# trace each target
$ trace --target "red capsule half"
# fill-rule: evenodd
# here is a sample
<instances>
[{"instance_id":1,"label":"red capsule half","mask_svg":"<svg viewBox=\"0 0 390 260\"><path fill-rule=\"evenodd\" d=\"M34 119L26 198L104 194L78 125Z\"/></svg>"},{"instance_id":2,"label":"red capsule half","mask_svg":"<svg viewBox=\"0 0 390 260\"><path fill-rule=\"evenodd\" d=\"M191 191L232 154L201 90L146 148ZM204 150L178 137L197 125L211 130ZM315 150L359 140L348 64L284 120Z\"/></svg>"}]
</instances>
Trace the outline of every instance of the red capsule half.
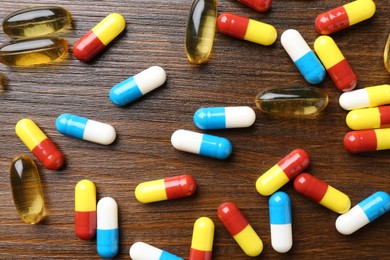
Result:
<instances>
[{"instance_id":1,"label":"red capsule half","mask_svg":"<svg viewBox=\"0 0 390 260\"><path fill-rule=\"evenodd\" d=\"M351 131L346 134L343 142L345 147L349 152L354 153L367 152L381 150L385 150L390 149L390 128L384 128L380 129L364 130L355 131Z\"/></svg>"},{"instance_id":2,"label":"red capsule half","mask_svg":"<svg viewBox=\"0 0 390 260\"><path fill-rule=\"evenodd\" d=\"M259 12L265 12L265 11L269 10L272 5L272 0L236 0L239 2Z\"/></svg>"}]
</instances>

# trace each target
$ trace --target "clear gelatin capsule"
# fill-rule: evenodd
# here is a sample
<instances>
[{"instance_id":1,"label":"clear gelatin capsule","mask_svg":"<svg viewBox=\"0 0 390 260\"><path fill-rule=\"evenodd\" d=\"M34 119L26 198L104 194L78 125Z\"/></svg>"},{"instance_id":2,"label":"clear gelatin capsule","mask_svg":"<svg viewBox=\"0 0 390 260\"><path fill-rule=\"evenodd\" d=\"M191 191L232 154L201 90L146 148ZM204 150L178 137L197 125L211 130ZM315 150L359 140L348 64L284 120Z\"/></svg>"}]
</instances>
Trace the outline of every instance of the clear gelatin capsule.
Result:
<instances>
[{"instance_id":1,"label":"clear gelatin capsule","mask_svg":"<svg viewBox=\"0 0 390 260\"><path fill-rule=\"evenodd\" d=\"M5 84L4 75L0 73L0 94L3 94L5 90Z\"/></svg>"},{"instance_id":2,"label":"clear gelatin capsule","mask_svg":"<svg viewBox=\"0 0 390 260\"><path fill-rule=\"evenodd\" d=\"M390 74L390 33L389 36L388 36L384 51L384 63L385 67Z\"/></svg>"},{"instance_id":3,"label":"clear gelatin capsule","mask_svg":"<svg viewBox=\"0 0 390 260\"><path fill-rule=\"evenodd\" d=\"M62 57L67 53L68 49L68 44L65 40L61 38L51 37L45 38L36 38L20 40L8 43L0 46L0 62L8 66L28 66L41 64L53 62Z\"/></svg>"},{"instance_id":4,"label":"clear gelatin capsule","mask_svg":"<svg viewBox=\"0 0 390 260\"><path fill-rule=\"evenodd\" d=\"M33 37L37 37L54 33L63 29L67 27L71 24L71 16L69 12L65 9L61 7L55 6L48 6L44 7L29 8L23 9L14 12L5 17L3 23L3 31L8 35L13 38Z\"/></svg>"},{"instance_id":5,"label":"clear gelatin capsule","mask_svg":"<svg viewBox=\"0 0 390 260\"><path fill-rule=\"evenodd\" d=\"M328 96L326 92L318 88L312 87L291 87L289 88L280 88L267 90L259 93L256 97L255 101L256 105L262 112L274 115L301 116L311 115L321 111L328 105Z\"/></svg>"},{"instance_id":6,"label":"clear gelatin capsule","mask_svg":"<svg viewBox=\"0 0 390 260\"><path fill-rule=\"evenodd\" d=\"M24 222L28 224L35 224L41 221L45 214L44 196L43 195L39 173L35 163L32 159L25 155L22 155L15 158L12 163L10 171L10 179L14 203L18 213Z\"/></svg>"}]
</instances>

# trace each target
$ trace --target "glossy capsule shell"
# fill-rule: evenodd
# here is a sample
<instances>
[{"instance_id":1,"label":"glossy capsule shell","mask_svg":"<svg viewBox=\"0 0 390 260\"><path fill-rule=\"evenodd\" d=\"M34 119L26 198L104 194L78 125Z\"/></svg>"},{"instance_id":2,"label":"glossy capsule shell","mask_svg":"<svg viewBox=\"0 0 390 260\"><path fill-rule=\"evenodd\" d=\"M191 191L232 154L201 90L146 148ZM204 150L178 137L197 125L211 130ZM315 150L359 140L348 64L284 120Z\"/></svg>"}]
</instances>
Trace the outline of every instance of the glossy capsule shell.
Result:
<instances>
[{"instance_id":1,"label":"glossy capsule shell","mask_svg":"<svg viewBox=\"0 0 390 260\"><path fill-rule=\"evenodd\" d=\"M134 260L184 260L183 258L179 257L168 252L155 247L149 244L142 242L136 242L130 247L129 254L131 259Z\"/></svg>"},{"instance_id":2,"label":"glossy capsule shell","mask_svg":"<svg viewBox=\"0 0 390 260\"><path fill-rule=\"evenodd\" d=\"M385 150L390 149L390 128L383 128L379 129L363 130L352 131L348 132L345 136L343 142L344 146L346 150L352 153L369 152L380 150Z\"/></svg>"},{"instance_id":3,"label":"glossy capsule shell","mask_svg":"<svg viewBox=\"0 0 390 260\"><path fill-rule=\"evenodd\" d=\"M355 232L369 223L373 222L375 220L386 213L390 210L390 195L384 191L380 191L373 194L359 203L346 213L338 217L335 224L338 232L344 235L349 235Z\"/></svg>"},{"instance_id":4,"label":"glossy capsule shell","mask_svg":"<svg viewBox=\"0 0 390 260\"><path fill-rule=\"evenodd\" d=\"M122 15L116 13L112 13L106 17L93 28L89 31L76 42L73 48L73 53L75 57L79 60L84 62L88 62L95 57L125 29L126 24L125 20Z\"/></svg>"},{"instance_id":5,"label":"glossy capsule shell","mask_svg":"<svg viewBox=\"0 0 390 260\"><path fill-rule=\"evenodd\" d=\"M181 175L179 176L167 177L167 178L145 182L138 184L135 190L135 196L138 201L142 203L148 203L167 200L171 200L190 196L194 194L196 190L197 186L195 180L192 176L188 175Z\"/></svg>"},{"instance_id":6,"label":"glossy capsule shell","mask_svg":"<svg viewBox=\"0 0 390 260\"><path fill-rule=\"evenodd\" d=\"M232 146L229 140L225 138L220 137L211 135L198 133L186 130L177 130L172 134L171 138L171 142L174 148L178 150L213 158L220 159L225 159L229 157L232 151Z\"/></svg>"},{"instance_id":7,"label":"glossy capsule shell","mask_svg":"<svg viewBox=\"0 0 390 260\"><path fill-rule=\"evenodd\" d=\"M376 128L390 128L390 106L378 106L380 107L366 108L353 110L348 113L346 117L346 122L349 128L353 130L375 129Z\"/></svg>"},{"instance_id":8,"label":"glossy capsule shell","mask_svg":"<svg viewBox=\"0 0 390 260\"><path fill-rule=\"evenodd\" d=\"M387 40L387 41L385 45L383 56L384 61L384 65L388 73L389 72L390 74L390 32L388 37Z\"/></svg>"},{"instance_id":9,"label":"glossy capsule shell","mask_svg":"<svg viewBox=\"0 0 390 260\"><path fill-rule=\"evenodd\" d=\"M324 79L326 75L325 69L316 55L310 48L300 33L296 30L292 29L289 29L282 33L281 38L281 43L284 48L306 81L312 84L317 84L321 83Z\"/></svg>"},{"instance_id":10,"label":"glossy capsule shell","mask_svg":"<svg viewBox=\"0 0 390 260\"><path fill-rule=\"evenodd\" d=\"M271 240L271 244L274 250L279 253L285 253L289 251L293 245L292 228L291 200L288 195L284 192L278 191L271 196L269 200L269 214L270 218Z\"/></svg>"},{"instance_id":11,"label":"glossy capsule shell","mask_svg":"<svg viewBox=\"0 0 390 260\"><path fill-rule=\"evenodd\" d=\"M317 17L315 21L315 27L318 33L327 35L344 29L370 18L375 14L376 8L374 1L370 0L357 0L341 6L335 8L319 15Z\"/></svg>"},{"instance_id":12,"label":"glossy capsule shell","mask_svg":"<svg viewBox=\"0 0 390 260\"><path fill-rule=\"evenodd\" d=\"M296 191L311 200L337 213L341 214L345 213L349 210L351 206L351 202L349 197L344 193L338 190L319 179L310 174L306 173L301 173L295 178L294 183L294 187Z\"/></svg>"},{"instance_id":13,"label":"glossy capsule shell","mask_svg":"<svg viewBox=\"0 0 390 260\"><path fill-rule=\"evenodd\" d=\"M19 215L26 224L35 224L41 221L45 215L45 203L38 170L33 160L24 154L13 159L10 170L10 180L14 204Z\"/></svg>"},{"instance_id":14,"label":"glossy capsule shell","mask_svg":"<svg viewBox=\"0 0 390 260\"><path fill-rule=\"evenodd\" d=\"M201 217L196 220L194 224L193 231L191 246L189 260L212 260L212 251L214 236L214 232L215 228L214 223L210 218L206 217Z\"/></svg>"},{"instance_id":15,"label":"glossy capsule shell","mask_svg":"<svg viewBox=\"0 0 390 260\"><path fill-rule=\"evenodd\" d=\"M253 109L247 106L239 106L235 107L213 107L201 108L196 111L193 118L194 124L199 128L205 130L219 129L236 128L241 128L250 127L255 121L256 115Z\"/></svg>"},{"instance_id":16,"label":"glossy capsule shell","mask_svg":"<svg viewBox=\"0 0 390 260\"><path fill-rule=\"evenodd\" d=\"M342 91L350 91L354 89L357 83L357 77L354 72L347 60L342 53L337 45L334 41L330 36L320 36L315 40L314 45L314 50L324 66L332 80L338 89Z\"/></svg>"},{"instance_id":17,"label":"glossy capsule shell","mask_svg":"<svg viewBox=\"0 0 390 260\"><path fill-rule=\"evenodd\" d=\"M345 93L342 94L339 99L339 103L342 108L346 110L349 110L370 107L375 107L390 104L390 84L382 84L384 85L373 86L360 89Z\"/></svg>"},{"instance_id":18,"label":"glossy capsule shell","mask_svg":"<svg viewBox=\"0 0 390 260\"><path fill-rule=\"evenodd\" d=\"M227 202L220 205L218 209L218 216L221 221L225 227L244 252L247 255L253 257L260 255L263 249L263 245L262 241L258 235L251 226L246 218L243 214L235 204L231 202Z\"/></svg>"},{"instance_id":19,"label":"glossy capsule shell","mask_svg":"<svg viewBox=\"0 0 390 260\"><path fill-rule=\"evenodd\" d=\"M69 114L61 114L56 120L56 129L62 134L79 139L88 141L104 145L108 145L115 141L116 136L116 132L114 128L110 125L75 115Z\"/></svg>"},{"instance_id":20,"label":"glossy capsule shell","mask_svg":"<svg viewBox=\"0 0 390 260\"><path fill-rule=\"evenodd\" d=\"M96 222L97 215L96 214L96 188L93 182L89 180L85 179L78 182L75 187L75 229L77 237L84 240L92 239L95 236L97 223Z\"/></svg>"},{"instance_id":21,"label":"glossy capsule shell","mask_svg":"<svg viewBox=\"0 0 390 260\"><path fill-rule=\"evenodd\" d=\"M29 66L49 63L57 60L63 57L67 54L68 50L68 44L63 38L50 37L44 38L28 38L11 42L0 46L0 62L8 66Z\"/></svg>"},{"instance_id":22,"label":"glossy capsule shell","mask_svg":"<svg viewBox=\"0 0 390 260\"><path fill-rule=\"evenodd\" d=\"M2 24L4 33L5 33L12 38L37 37L54 33L64 29L70 25L72 20L69 12L65 9L61 7L57 6L46 6L42 7L39 7L22 9L14 12L5 17Z\"/></svg>"},{"instance_id":23,"label":"glossy capsule shell","mask_svg":"<svg viewBox=\"0 0 390 260\"><path fill-rule=\"evenodd\" d=\"M307 152L301 149L295 149L287 155L275 165L270 169L259 177L256 182L256 188L259 193L264 196L269 196L275 192L288 182L305 169L307 168L310 162L310 158Z\"/></svg>"},{"instance_id":24,"label":"glossy capsule shell","mask_svg":"<svg viewBox=\"0 0 390 260\"><path fill-rule=\"evenodd\" d=\"M63 166L64 162L64 157L57 147L34 122L30 119L22 119L15 125L15 131L17 135L27 147L34 155L44 166L46 168L50 170L58 170Z\"/></svg>"},{"instance_id":25,"label":"glossy capsule shell","mask_svg":"<svg viewBox=\"0 0 390 260\"><path fill-rule=\"evenodd\" d=\"M116 202L113 198L109 197L105 197L100 199L97 205L97 220L96 241L96 245L98 254L103 258L112 258L118 254L119 248L119 239L118 216L118 207Z\"/></svg>"},{"instance_id":26,"label":"glossy capsule shell","mask_svg":"<svg viewBox=\"0 0 390 260\"><path fill-rule=\"evenodd\" d=\"M272 4L272 0L236 0L239 2L259 12L265 12L271 8Z\"/></svg>"},{"instance_id":27,"label":"glossy capsule shell","mask_svg":"<svg viewBox=\"0 0 390 260\"><path fill-rule=\"evenodd\" d=\"M277 36L277 32L275 28L271 25L241 16L226 12L220 14L217 20L217 27L218 31L224 34L240 39L267 46L273 44L276 40Z\"/></svg>"},{"instance_id":28,"label":"glossy capsule shell","mask_svg":"<svg viewBox=\"0 0 390 260\"><path fill-rule=\"evenodd\" d=\"M166 74L163 68L157 66L153 66L123 81L111 88L109 93L109 97L112 103L118 106L123 106L128 104L148 93L153 90L163 85L166 79Z\"/></svg>"}]
</instances>

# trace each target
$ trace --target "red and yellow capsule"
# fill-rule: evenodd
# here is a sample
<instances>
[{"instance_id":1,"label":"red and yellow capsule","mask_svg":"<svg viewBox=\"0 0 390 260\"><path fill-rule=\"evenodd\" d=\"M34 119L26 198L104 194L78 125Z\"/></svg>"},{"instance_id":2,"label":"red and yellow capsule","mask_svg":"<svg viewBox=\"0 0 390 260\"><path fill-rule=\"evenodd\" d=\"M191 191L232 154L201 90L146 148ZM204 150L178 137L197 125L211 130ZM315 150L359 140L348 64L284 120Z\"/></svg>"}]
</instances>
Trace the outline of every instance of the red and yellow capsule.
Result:
<instances>
[{"instance_id":1,"label":"red and yellow capsule","mask_svg":"<svg viewBox=\"0 0 390 260\"><path fill-rule=\"evenodd\" d=\"M84 240L92 239L96 233L97 222L96 207L96 188L93 182L89 180L85 179L78 182L75 188L75 229L77 237Z\"/></svg>"},{"instance_id":2,"label":"red and yellow capsule","mask_svg":"<svg viewBox=\"0 0 390 260\"><path fill-rule=\"evenodd\" d=\"M57 170L62 167L64 161L64 157L63 155L56 146L43 132L31 119L22 119L16 124L15 129L17 135L34 155L44 166L46 168L50 170Z\"/></svg>"},{"instance_id":3,"label":"red and yellow capsule","mask_svg":"<svg viewBox=\"0 0 390 260\"><path fill-rule=\"evenodd\" d=\"M122 15L116 13L112 13L106 17L100 22L91 30L84 35L73 47L73 53L75 57L81 61L86 62L90 61L92 59L97 55L114 39L124 30L126 22Z\"/></svg>"},{"instance_id":4,"label":"red and yellow capsule","mask_svg":"<svg viewBox=\"0 0 390 260\"><path fill-rule=\"evenodd\" d=\"M386 128L390 127L390 106L379 106L379 107L360 109L353 110L348 113L346 118L346 122L349 128L356 130L372 129L379 128Z\"/></svg>"},{"instance_id":5,"label":"red and yellow capsule","mask_svg":"<svg viewBox=\"0 0 390 260\"><path fill-rule=\"evenodd\" d=\"M383 128L379 129L351 131L346 134L343 142L345 147L349 152L353 153L368 152L380 150L385 150L390 149L390 128Z\"/></svg>"},{"instance_id":6,"label":"red and yellow capsule","mask_svg":"<svg viewBox=\"0 0 390 260\"><path fill-rule=\"evenodd\" d=\"M265 12L270 9L270 8L272 5L272 0L236 0L239 2L259 12Z\"/></svg>"},{"instance_id":7,"label":"red and yellow capsule","mask_svg":"<svg viewBox=\"0 0 390 260\"><path fill-rule=\"evenodd\" d=\"M329 75L335 84L338 89L342 91L350 91L356 87L357 81L357 77L351 67L334 41L330 36L320 36L315 40L314 45L314 49L317 55L323 64Z\"/></svg>"},{"instance_id":8,"label":"red and yellow capsule","mask_svg":"<svg viewBox=\"0 0 390 260\"><path fill-rule=\"evenodd\" d=\"M342 214L346 213L350 209L351 205L350 199L347 195L336 189L319 179L310 174L306 173L301 173L295 178L294 183L294 187L296 191L311 200L318 203L323 206L337 213Z\"/></svg>"},{"instance_id":9,"label":"red and yellow capsule","mask_svg":"<svg viewBox=\"0 0 390 260\"><path fill-rule=\"evenodd\" d=\"M214 223L210 218L206 217L202 217L197 219L194 225L191 246L189 260L212 260L212 251L214 236L214 232L215 228Z\"/></svg>"},{"instance_id":10,"label":"red and yellow capsule","mask_svg":"<svg viewBox=\"0 0 390 260\"><path fill-rule=\"evenodd\" d=\"M241 16L226 12L220 14L217 20L217 28L221 33L240 39L245 40L259 44L264 45L269 45L273 44L276 40L277 36L277 32L275 28L271 25L254 20Z\"/></svg>"}]
</instances>

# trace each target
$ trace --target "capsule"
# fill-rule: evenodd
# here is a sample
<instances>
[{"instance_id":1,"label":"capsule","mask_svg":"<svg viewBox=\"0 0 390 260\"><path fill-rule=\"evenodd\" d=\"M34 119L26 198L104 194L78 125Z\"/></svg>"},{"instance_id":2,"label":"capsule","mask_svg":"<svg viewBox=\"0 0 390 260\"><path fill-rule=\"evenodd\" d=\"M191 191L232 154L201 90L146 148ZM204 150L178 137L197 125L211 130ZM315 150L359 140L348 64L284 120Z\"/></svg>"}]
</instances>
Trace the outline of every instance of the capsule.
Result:
<instances>
[{"instance_id":1,"label":"capsule","mask_svg":"<svg viewBox=\"0 0 390 260\"><path fill-rule=\"evenodd\" d=\"M0 73L0 95L3 94L6 88L5 86L5 82L4 78L5 78L3 74Z\"/></svg>"},{"instance_id":2,"label":"capsule","mask_svg":"<svg viewBox=\"0 0 390 260\"><path fill-rule=\"evenodd\" d=\"M13 198L16 209L19 215L24 222L28 224L35 224L39 222L44 218L46 211L39 173L35 163L32 159L25 155L20 155L22 156L15 157L12 162L10 172L10 179Z\"/></svg>"},{"instance_id":3,"label":"capsule","mask_svg":"<svg viewBox=\"0 0 390 260\"><path fill-rule=\"evenodd\" d=\"M205 62L209 59L212 49L214 39L216 22L217 16L217 0L194 0L191 7L190 13L188 19L186 31L186 39L185 48L187 57L190 62L194 64L201 64Z\"/></svg>"},{"instance_id":4,"label":"capsule","mask_svg":"<svg viewBox=\"0 0 390 260\"><path fill-rule=\"evenodd\" d=\"M157 66L153 66L125 80L111 88L109 95L110 99L112 103L118 106L123 106L130 103L146 94L164 84L166 78L166 74L163 68Z\"/></svg>"},{"instance_id":5,"label":"capsule","mask_svg":"<svg viewBox=\"0 0 390 260\"><path fill-rule=\"evenodd\" d=\"M174 148L178 150L196 154L203 156L219 159L225 159L229 157L232 151L232 146L229 140L221 137L205 134L198 133L186 130L177 130L172 134L171 138L171 142Z\"/></svg>"},{"instance_id":6,"label":"capsule","mask_svg":"<svg viewBox=\"0 0 390 260\"><path fill-rule=\"evenodd\" d=\"M390 104L390 85L388 84L374 86L356 90L346 93L342 94L339 99L339 103L342 108L346 110L349 110L370 107L375 107Z\"/></svg>"},{"instance_id":7,"label":"capsule","mask_svg":"<svg viewBox=\"0 0 390 260\"><path fill-rule=\"evenodd\" d=\"M366 130L350 131L345 135L343 143L346 150L352 153L368 152L380 150L385 150L390 149L390 128L383 128L379 129Z\"/></svg>"},{"instance_id":8,"label":"capsule","mask_svg":"<svg viewBox=\"0 0 390 260\"><path fill-rule=\"evenodd\" d=\"M348 113L346 118L346 122L349 128L355 130L359 130L379 128L390 128L390 106L379 106L379 107L359 109L353 110Z\"/></svg>"},{"instance_id":9,"label":"capsule","mask_svg":"<svg viewBox=\"0 0 390 260\"><path fill-rule=\"evenodd\" d=\"M256 188L259 193L264 196L269 196L275 192L301 172L309 166L310 160L309 156L307 152L301 149L295 149L286 156L270 169L259 177L256 182Z\"/></svg>"},{"instance_id":10,"label":"capsule","mask_svg":"<svg viewBox=\"0 0 390 260\"><path fill-rule=\"evenodd\" d=\"M270 8L272 5L272 0L236 0L239 2L259 12L265 12L270 9Z\"/></svg>"},{"instance_id":11,"label":"capsule","mask_svg":"<svg viewBox=\"0 0 390 260\"><path fill-rule=\"evenodd\" d=\"M317 55L325 67L329 75L336 86L339 90L344 91L350 91L356 87L357 81L357 77L351 67L334 41L330 36L320 36L315 40L314 45L314 49Z\"/></svg>"},{"instance_id":12,"label":"capsule","mask_svg":"<svg viewBox=\"0 0 390 260\"><path fill-rule=\"evenodd\" d=\"M319 15L317 17L315 21L315 27L317 31L321 34L327 35L344 29L370 18L375 14L376 8L375 3L371 0L357 0L341 6L335 8Z\"/></svg>"},{"instance_id":13,"label":"capsule","mask_svg":"<svg viewBox=\"0 0 390 260\"><path fill-rule=\"evenodd\" d=\"M40 7L30 8L19 10L10 14L4 18L3 23L3 30L6 34L12 38L35 37L51 34L55 33L68 27L71 23L71 16L69 12L65 9L57 6L47 6L45 7Z\"/></svg>"},{"instance_id":14,"label":"capsule","mask_svg":"<svg viewBox=\"0 0 390 260\"><path fill-rule=\"evenodd\" d=\"M338 232L344 235L349 235L355 232L369 223L373 222L373 221L386 213L390 210L390 195L384 191L380 191L373 194L364 200L359 203L346 213L337 217L335 225Z\"/></svg>"},{"instance_id":15,"label":"capsule","mask_svg":"<svg viewBox=\"0 0 390 260\"><path fill-rule=\"evenodd\" d=\"M185 260L182 258L177 256L170 253L143 242L136 242L131 246L129 251L130 257L133 260Z\"/></svg>"},{"instance_id":16,"label":"capsule","mask_svg":"<svg viewBox=\"0 0 390 260\"><path fill-rule=\"evenodd\" d=\"M212 260L212 251L214 236L214 229L215 229L213 221L207 217L199 217L194 224L192 239L190 253L189 260Z\"/></svg>"},{"instance_id":17,"label":"capsule","mask_svg":"<svg viewBox=\"0 0 390 260\"><path fill-rule=\"evenodd\" d=\"M273 44L276 40L277 36L277 32L275 28L271 25L254 20L241 16L226 12L220 14L217 20L217 27L218 31L224 34L240 39L267 46Z\"/></svg>"},{"instance_id":18,"label":"capsule","mask_svg":"<svg viewBox=\"0 0 390 260\"><path fill-rule=\"evenodd\" d=\"M75 57L79 60L84 62L88 62L98 55L102 50L120 34L124 29L126 24L125 20L122 15L116 13L112 13L106 17L93 28L77 41L73 48L73 53Z\"/></svg>"},{"instance_id":19,"label":"capsule","mask_svg":"<svg viewBox=\"0 0 390 260\"><path fill-rule=\"evenodd\" d=\"M307 173L301 173L295 178L294 183L294 187L297 192L303 195L309 199L337 213L341 214L345 213L349 210L351 206L351 202L348 196L340 191L336 189L319 179Z\"/></svg>"},{"instance_id":20,"label":"capsule","mask_svg":"<svg viewBox=\"0 0 390 260\"><path fill-rule=\"evenodd\" d=\"M315 54L310 48L304 39L298 31L293 29L287 29L281 36L281 43L284 48L306 81L312 84L319 84L324 80L326 73L325 69Z\"/></svg>"},{"instance_id":21,"label":"capsule","mask_svg":"<svg viewBox=\"0 0 390 260\"><path fill-rule=\"evenodd\" d=\"M218 216L221 221L224 225L228 231L244 252L247 255L253 257L258 256L262 252L263 248L263 244L260 238L249 223L247 219L237 207L233 202L227 202L220 205L218 209Z\"/></svg>"},{"instance_id":22,"label":"capsule","mask_svg":"<svg viewBox=\"0 0 390 260\"><path fill-rule=\"evenodd\" d=\"M43 132L31 119L23 119L17 122L15 127L15 131L18 136L22 141L34 155L44 166L46 168L50 170L58 170L63 166L64 162L64 157L63 155L56 146Z\"/></svg>"},{"instance_id":23,"label":"capsule","mask_svg":"<svg viewBox=\"0 0 390 260\"><path fill-rule=\"evenodd\" d=\"M118 217L118 209L116 201L110 197L105 197L100 199L97 205L97 220L96 243L97 251L99 255L103 258L112 258L118 254L119 248L119 240Z\"/></svg>"},{"instance_id":24,"label":"capsule","mask_svg":"<svg viewBox=\"0 0 390 260\"><path fill-rule=\"evenodd\" d=\"M65 135L76 138L104 145L108 145L115 141L116 135L116 131L111 125L99 122L82 117L76 115L68 114L61 114L56 120L56 128L58 132Z\"/></svg>"},{"instance_id":25,"label":"capsule","mask_svg":"<svg viewBox=\"0 0 390 260\"><path fill-rule=\"evenodd\" d=\"M237 107L217 107L201 108L196 111L193 118L195 125L199 128L205 130L217 129L236 128L241 128L250 127L255 121L256 115L253 109L247 106L241 106Z\"/></svg>"},{"instance_id":26,"label":"capsule","mask_svg":"<svg viewBox=\"0 0 390 260\"><path fill-rule=\"evenodd\" d=\"M89 180L85 179L78 182L75 188L75 228L77 237L84 240L92 239L95 236L97 223L96 222L96 188L93 182Z\"/></svg>"},{"instance_id":27,"label":"capsule","mask_svg":"<svg viewBox=\"0 0 390 260\"><path fill-rule=\"evenodd\" d=\"M319 88L311 87L290 87L288 88L281 88L266 90L259 93L255 99L256 106L263 112L271 115L296 116L306 116L316 114L323 110L328 104L328 96L326 92Z\"/></svg>"},{"instance_id":28,"label":"capsule","mask_svg":"<svg viewBox=\"0 0 390 260\"><path fill-rule=\"evenodd\" d=\"M384 64L386 69L390 74L390 34L389 34L385 47L383 56L384 58Z\"/></svg>"},{"instance_id":29,"label":"capsule","mask_svg":"<svg viewBox=\"0 0 390 260\"><path fill-rule=\"evenodd\" d=\"M45 38L36 38L19 40L8 43L0 46L0 62L8 66L29 66L43 64L52 62L57 60L65 56L68 50L68 44L64 39L60 38L50 37Z\"/></svg>"},{"instance_id":30,"label":"capsule","mask_svg":"<svg viewBox=\"0 0 390 260\"><path fill-rule=\"evenodd\" d=\"M284 192L278 191L271 196L269 200L270 230L271 228L271 244L274 250L279 253L284 253L288 252L291 248L293 243L292 232L292 225L291 202L289 196Z\"/></svg>"},{"instance_id":31,"label":"capsule","mask_svg":"<svg viewBox=\"0 0 390 260\"><path fill-rule=\"evenodd\" d=\"M178 176L168 177L167 178L140 183L135 190L135 196L138 201L142 203L148 203L167 200L171 200L185 197L193 195L195 193L197 186L195 181L193 177L189 175L182 175Z\"/></svg>"}]
</instances>

